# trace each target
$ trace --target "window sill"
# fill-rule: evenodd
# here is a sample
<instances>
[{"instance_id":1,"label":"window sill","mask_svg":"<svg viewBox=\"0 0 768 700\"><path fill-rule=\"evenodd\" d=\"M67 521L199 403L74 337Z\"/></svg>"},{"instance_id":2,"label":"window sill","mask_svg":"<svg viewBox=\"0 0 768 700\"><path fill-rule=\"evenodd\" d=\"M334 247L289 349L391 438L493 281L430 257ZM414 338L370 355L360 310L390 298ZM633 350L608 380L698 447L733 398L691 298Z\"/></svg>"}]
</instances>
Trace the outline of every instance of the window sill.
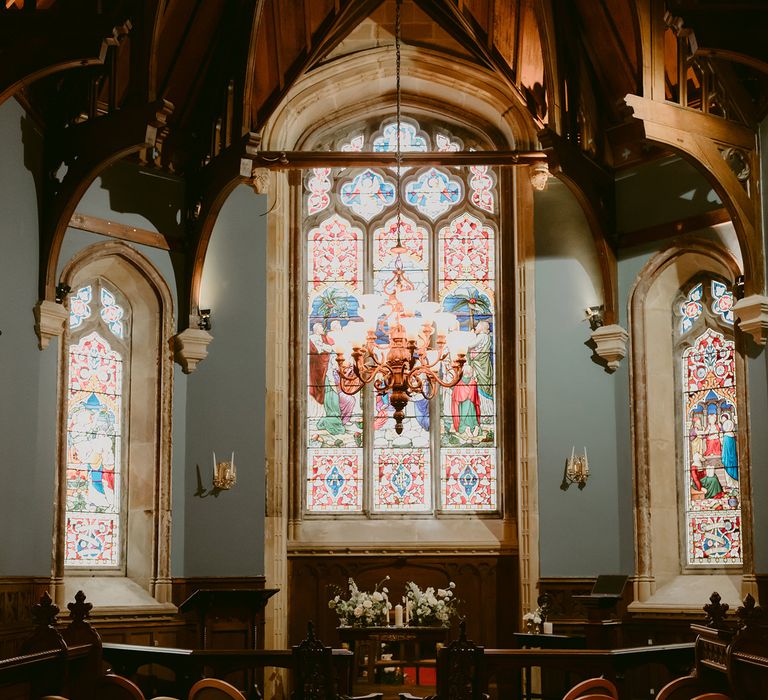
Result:
<instances>
[{"instance_id":1,"label":"window sill","mask_svg":"<svg viewBox=\"0 0 768 700\"><path fill-rule=\"evenodd\" d=\"M720 594L722 601L734 609L742 605L742 574L701 574L679 575L674 577L658 587L649 597L642 601L636 600L627 607L631 613L696 613L701 617L703 606L708 603L711 595L716 591Z\"/></svg>"},{"instance_id":2,"label":"window sill","mask_svg":"<svg viewBox=\"0 0 768 700\"><path fill-rule=\"evenodd\" d=\"M161 603L156 600L143 588L131 579L126 577L112 576L82 575L73 574L64 576L63 589L63 600L68 602L73 601L78 590L82 590L86 596L86 600L94 606L93 615L128 613L132 615L139 614L166 614L176 612L176 607L169 603Z\"/></svg>"}]
</instances>

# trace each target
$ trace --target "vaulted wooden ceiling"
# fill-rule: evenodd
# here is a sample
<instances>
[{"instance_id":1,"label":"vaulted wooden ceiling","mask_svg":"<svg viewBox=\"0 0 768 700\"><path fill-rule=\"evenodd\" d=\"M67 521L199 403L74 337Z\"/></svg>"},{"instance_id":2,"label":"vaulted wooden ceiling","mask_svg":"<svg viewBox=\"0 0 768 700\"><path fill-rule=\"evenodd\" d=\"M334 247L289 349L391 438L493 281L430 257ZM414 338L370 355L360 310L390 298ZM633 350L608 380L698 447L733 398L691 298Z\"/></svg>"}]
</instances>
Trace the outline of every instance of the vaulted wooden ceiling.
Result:
<instances>
[{"instance_id":1,"label":"vaulted wooden ceiling","mask_svg":"<svg viewBox=\"0 0 768 700\"><path fill-rule=\"evenodd\" d=\"M208 236L224 197L240 176L241 156L259 145L257 134L296 80L337 57L393 45L395 0L82 0L5 0L0 13L0 101L15 95L36 122L43 136L44 181L40 200L41 294L50 299L53 293L58 249L77 203L92 181L111 164L127 157L185 178L188 201L185 248L194 260L187 267L199 271ZM402 0L402 35L405 45L435 51L493 72L509 92L509 102L526 108L553 167L569 161L609 232L614 168L654 151L644 147L624 98L627 94L642 95L645 82L637 6L659 6L646 0ZM666 7L680 39L682 28L695 58L710 60L749 123L763 118L768 110L768 48L759 29L765 20L764 0L668 0Z\"/></svg>"}]
</instances>

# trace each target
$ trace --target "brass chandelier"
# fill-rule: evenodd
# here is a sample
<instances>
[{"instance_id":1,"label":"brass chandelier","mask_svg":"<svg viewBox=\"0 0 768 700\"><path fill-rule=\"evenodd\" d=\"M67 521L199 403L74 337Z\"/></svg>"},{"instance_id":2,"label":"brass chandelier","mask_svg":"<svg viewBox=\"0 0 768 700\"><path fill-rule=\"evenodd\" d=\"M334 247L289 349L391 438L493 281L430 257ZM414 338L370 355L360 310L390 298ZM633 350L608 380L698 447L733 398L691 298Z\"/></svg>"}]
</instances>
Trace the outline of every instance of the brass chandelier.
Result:
<instances>
[{"instance_id":1,"label":"brass chandelier","mask_svg":"<svg viewBox=\"0 0 768 700\"><path fill-rule=\"evenodd\" d=\"M396 217L397 239L390 252L395 258L393 275L383 284L383 294L365 294L360 297L360 321L352 321L343 328L329 334L335 346L340 378L340 390L349 395L357 394L366 384L371 384L378 395L389 395L389 403L394 409L395 432L402 435L406 407L410 397L420 394L427 400L433 398L439 387L451 388L461 380L468 349L477 336L472 332L459 330L459 321L454 314L441 311L439 302L421 301L422 294L408 278L401 256L408 251L401 241L401 63L400 46L401 0L396 0L395 45L396 61L396 111L397 131L396 154Z\"/></svg>"}]
</instances>

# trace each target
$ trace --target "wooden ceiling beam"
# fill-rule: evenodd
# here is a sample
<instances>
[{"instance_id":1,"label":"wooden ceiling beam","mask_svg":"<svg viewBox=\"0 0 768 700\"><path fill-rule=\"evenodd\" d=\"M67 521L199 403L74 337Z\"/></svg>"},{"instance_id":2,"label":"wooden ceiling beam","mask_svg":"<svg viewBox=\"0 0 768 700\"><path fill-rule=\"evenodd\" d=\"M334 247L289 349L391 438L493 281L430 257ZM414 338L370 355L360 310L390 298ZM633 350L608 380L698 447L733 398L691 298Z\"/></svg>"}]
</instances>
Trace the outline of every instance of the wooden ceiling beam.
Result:
<instances>
[{"instance_id":1,"label":"wooden ceiling beam","mask_svg":"<svg viewBox=\"0 0 768 700\"><path fill-rule=\"evenodd\" d=\"M283 170L328 167L363 167L372 166L391 167L397 165L396 153L369 152L290 151L257 151L248 155L254 160L254 166L274 170ZM538 162L545 162L547 158L546 153L539 151L461 151L459 152L407 152L402 154L402 162L404 166L424 166L431 165L454 166L485 165L528 165Z\"/></svg>"},{"instance_id":2,"label":"wooden ceiling beam","mask_svg":"<svg viewBox=\"0 0 768 700\"><path fill-rule=\"evenodd\" d=\"M163 99L155 102L123 108L109 115L91 120L71 133L75 143L69 143L71 129L61 129L56 135L54 147L47 147L47 172L52 173L44 186L44 194L40 201L40 291L42 299L54 300L58 259L65 233L77 205L95 178L111 165L140 149L153 146L160 130L164 129L173 106ZM60 183L53 175L62 161L66 163L67 169ZM66 159L59 160L62 154L74 154ZM88 145L83 148L77 147L80 142Z\"/></svg>"},{"instance_id":3,"label":"wooden ceiling beam","mask_svg":"<svg viewBox=\"0 0 768 700\"><path fill-rule=\"evenodd\" d=\"M53 73L89 65L103 65L109 45L117 45L119 38L130 31L131 23L125 18L115 21L114 16L94 15L87 13L64 13L47 11L30 13L25 12L0 14L0 57L0 104L22 87Z\"/></svg>"},{"instance_id":4,"label":"wooden ceiling beam","mask_svg":"<svg viewBox=\"0 0 768 700\"><path fill-rule=\"evenodd\" d=\"M258 113L251 123L258 130L266 121L284 96L297 80L317 63L324 58L327 53L341 42L348 34L380 5L384 0L346 0L346 2L336 2L334 14L328 16L323 24L315 33L312 45L302 51L292 63L283 71L279 71L278 81L270 95L258 109ZM266 13L261 12L258 32L268 31L272 32L274 28L264 26L263 18ZM249 64L255 71L255 60L253 56L257 42L253 40ZM264 0L268 2L276 0Z\"/></svg>"},{"instance_id":5,"label":"wooden ceiling beam","mask_svg":"<svg viewBox=\"0 0 768 700\"><path fill-rule=\"evenodd\" d=\"M422 9L460 44L472 54L487 68L491 70L497 70L514 86L514 78L511 67L497 56L491 47L492 43L488 35L481 36L465 15L462 7L453 0L415 0L416 4Z\"/></svg>"}]
</instances>

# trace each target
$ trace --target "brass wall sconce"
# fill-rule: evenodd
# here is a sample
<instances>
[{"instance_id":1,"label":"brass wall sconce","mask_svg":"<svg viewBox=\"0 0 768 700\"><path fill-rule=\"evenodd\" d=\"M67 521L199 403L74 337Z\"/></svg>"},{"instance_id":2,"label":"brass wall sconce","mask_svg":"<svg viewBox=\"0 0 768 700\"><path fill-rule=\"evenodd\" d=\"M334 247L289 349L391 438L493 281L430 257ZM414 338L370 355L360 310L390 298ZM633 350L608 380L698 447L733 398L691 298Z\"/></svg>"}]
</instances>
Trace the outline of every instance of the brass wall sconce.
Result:
<instances>
[{"instance_id":1,"label":"brass wall sconce","mask_svg":"<svg viewBox=\"0 0 768 700\"><path fill-rule=\"evenodd\" d=\"M232 452L231 460L217 462L215 452L213 452L212 488L208 490L204 488L199 465L197 465L197 489L194 496L201 498L209 496L218 497L219 493L230 489L236 484L236 469L234 459L234 452Z\"/></svg>"},{"instance_id":2,"label":"brass wall sconce","mask_svg":"<svg viewBox=\"0 0 768 700\"><path fill-rule=\"evenodd\" d=\"M586 317L593 332L604 325L604 305L587 306L586 313Z\"/></svg>"},{"instance_id":3,"label":"brass wall sconce","mask_svg":"<svg viewBox=\"0 0 768 700\"><path fill-rule=\"evenodd\" d=\"M583 455L575 455L575 445L572 449L572 453L570 458L566 459L565 472L563 484L563 490L565 490L572 484L577 484L579 489L584 489L590 474L586 446Z\"/></svg>"}]
</instances>

